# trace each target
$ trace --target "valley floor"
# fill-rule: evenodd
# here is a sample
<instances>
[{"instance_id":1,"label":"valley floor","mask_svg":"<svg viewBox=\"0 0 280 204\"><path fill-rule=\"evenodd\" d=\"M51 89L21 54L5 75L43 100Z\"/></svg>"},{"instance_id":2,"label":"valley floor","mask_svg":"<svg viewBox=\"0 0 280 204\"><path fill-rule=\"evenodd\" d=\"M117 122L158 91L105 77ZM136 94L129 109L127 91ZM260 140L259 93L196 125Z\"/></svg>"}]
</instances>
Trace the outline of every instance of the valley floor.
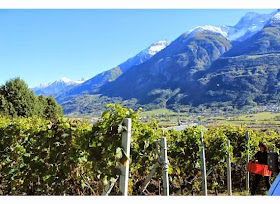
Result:
<instances>
[{"instance_id":1,"label":"valley floor","mask_svg":"<svg viewBox=\"0 0 280 204\"><path fill-rule=\"evenodd\" d=\"M158 110L143 112L142 117L147 120L152 117L154 117L158 120L160 125L164 127L171 127L178 126L178 117L181 126L191 126L195 125L212 126L226 125L241 126L245 125L248 127L255 129L280 129L280 112L272 112L266 111L268 112L248 113L234 113L236 114L228 113L214 113L210 114L200 113L176 113L172 111L164 109L158 109Z\"/></svg>"}]
</instances>

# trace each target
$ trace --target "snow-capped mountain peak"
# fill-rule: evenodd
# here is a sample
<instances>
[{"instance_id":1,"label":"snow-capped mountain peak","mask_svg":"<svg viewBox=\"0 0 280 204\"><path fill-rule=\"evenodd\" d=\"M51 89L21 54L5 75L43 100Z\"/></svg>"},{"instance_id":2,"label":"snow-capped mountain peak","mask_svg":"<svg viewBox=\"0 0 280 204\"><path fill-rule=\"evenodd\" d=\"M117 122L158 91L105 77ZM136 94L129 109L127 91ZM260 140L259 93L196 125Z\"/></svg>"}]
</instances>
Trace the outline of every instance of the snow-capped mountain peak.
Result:
<instances>
[{"instance_id":1,"label":"snow-capped mountain peak","mask_svg":"<svg viewBox=\"0 0 280 204\"><path fill-rule=\"evenodd\" d=\"M275 13L275 12L268 14L261 14L253 12L248 12L250 13L246 13L235 26L228 26L227 31L228 29L228 39L230 40L234 40L241 41L246 39L250 37L259 31L264 28L264 27L267 23L272 17Z\"/></svg>"},{"instance_id":2,"label":"snow-capped mountain peak","mask_svg":"<svg viewBox=\"0 0 280 204\"><path fill-rule=\"evenodd\" d=\"M71 80L66 77L63 77L60 79L56 81L67 83L72 82Z\"/></svg>"},{"instance_id":3,"label":"snow-capped mountain peak","mask_svg":"<svg viewBox=\"0 0 280 204\"><path fill-rule=\"evenodd\" d=\"M74 84L80 84L86 81L86 80L87 79L83 78L79 80L72 80L66 77L62 77L62 78L54 82L55 83L64 83L69 85Z\"/></svg>"},{"instance_id":4,"label":"snow-capped mountain peak","mask_svg":"<svg viewBox=\"0 0 280 204\"><path fill-rule=\"evenodd\" d=\"M53 84L63 83L68 85L75 84L80 84L86 81L88 79L84 78L83 78L79 80L72 80L66 77L62 77L62 78L53 82L45 83L40 84L38 87L35 87L32 89L43 88L47 87Z\"/></svg>"},{"instance_id":5,"label":"snow-capped mountain peak","mask_svg":"<svg viewBox=\"0 0 280 204\"><path fill-rule=\"evenodd\" d=\"M224 36L225 37L227 37L227 32L220 27L218 26L205 25L203 26L198 26L194 28L189 31L188 38L189 38L196 34L196 33L205 32L210 32L220 34Z\"/></svg>"},{"instance_id":6,"label":"snow-capped mountain peak","mask_svg":"<svg viewBox=\"0 0 280 204\"><path fill-rule=\"evenodd\" d=\"M272 17L270 21L271 24L279 24L280 22L280 10L278 9L277 11Z\"/></svg>"},{"instance_id":7,"label":"snow-capped mountain peak","mask_svg":"<svg viewBox=\"0 0 280 204\"><path fill-rule=\"evenodd\" d=\"M63 77L60 79L50 83L46 83L40 84L40 86L31 89L38 95L43 95L48 96L52 95L56 96L64 91L68 90L69 89L86 81L86 79L84 78L80 80L74 81L66 77Z\"/></svg>"},{"instance_id":8,"label":"snow-capped mountain peak","mask_svg":"<svg viewBox=\"0 0 280 204\"><path fill-rule=\"evenodd\" d=\"M159 52L168 46L171 43L168 41L157 41L153 43L149 46L149 47L143 50L133 57L129 58L127 61L117 66L120 67L123 72L124 72L130 68L130 67L138 65L146 61Z\"/></svg>"},{"instance_id":9,"label":"snow-capped mountain peak","mask_svg":"<svg viewBox=\"0 0 280 204\"><path fill-rule=\"evenodd\" d=\"M250 37L259 31L264 28L264 26L268 23L276 24L280 23L280 10L275 11L269 14L262 14L253 12L249 12L244 15L236 25L232 26L223 25L221 26L214 26L210 25L198 26L192 29L188 32L184 34L187 38L188 39L192 37L197 33L204 32L209 32L216 33L220 34L228 39L228 40L233 41L242 41Z\"/></svg>"},{"instance_id":10,"label":"snow-capped mountain peak","mask_svg":"<svg viewBox=\"0 0 280 204\"><path fill-rule=\"evenodd\" d=\"M148 54L150 54L152 56L154 55L166 47L171 43L167 41L157 41L155 42L146 49L148 50L146 50Z\"/></svg>"}]
</instances>

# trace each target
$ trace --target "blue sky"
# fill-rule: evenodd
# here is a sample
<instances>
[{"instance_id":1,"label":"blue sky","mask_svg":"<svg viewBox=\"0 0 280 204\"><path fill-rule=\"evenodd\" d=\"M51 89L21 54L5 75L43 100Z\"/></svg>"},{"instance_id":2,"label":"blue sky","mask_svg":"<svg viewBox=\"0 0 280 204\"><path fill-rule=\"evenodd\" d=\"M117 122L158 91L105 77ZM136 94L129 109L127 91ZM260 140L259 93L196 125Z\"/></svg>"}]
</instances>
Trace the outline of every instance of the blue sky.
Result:
<instances>
[{"instance_id":1,"label":"blue sky","mask_svg":"<svg viewBox=\"0 0 280 204\"><path fill-rule=\"evenodd\" d=\"M180 35L198 25L235 25L243 15L248 12L253 11L261 13L270 13L275 10L250 10L246 9L232 10L156 10L98 10L0 10L0 84L4 84L6 80L19 76L27 82L30 87L36 86L42 83L51 82L60 78L65 77L75 80L79 79L83 77L90 78L101 72L114 67L147 47L155 41L160 40L167 40L172 41Z\"/></svg>"}]
</instances>

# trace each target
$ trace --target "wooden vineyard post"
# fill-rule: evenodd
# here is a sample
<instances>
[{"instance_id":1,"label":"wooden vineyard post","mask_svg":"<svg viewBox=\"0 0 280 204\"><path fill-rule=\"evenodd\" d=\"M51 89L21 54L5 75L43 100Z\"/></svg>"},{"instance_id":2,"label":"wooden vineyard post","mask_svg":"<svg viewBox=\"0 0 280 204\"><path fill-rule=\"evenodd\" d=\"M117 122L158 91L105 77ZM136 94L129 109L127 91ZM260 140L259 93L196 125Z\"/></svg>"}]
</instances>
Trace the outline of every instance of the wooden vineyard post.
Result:
<instances>
[{"instance_id":1,"label":"wooden vineyard post","mask_svg":"<svg viewBox=\"0 0 280 204\"><path fill-rule=\"evenodd\" d=\"M126 127L126 131L123 132L122 137L122 147L128 158L130 157L130 149L131 131L131 119L129 118L125 118L123 122L125 127ZM128 192L128 187L129 169L129 159L127 159L121 167L120 166L121 172L119 184L120 186L120 190L124 196L127 196Z\"/></svg>"},{"instance_id":2,"label":"wooden vineyard post","mask_svg":"<svg viewBox=\"0 0 280 204\"><path fill-rule=\"evenodd\" d=\"M249 185L250 179L248 170L249 156L249 133L250 132L246 131L246 191L249 192Z\"/></svg>"},{"instance_id":3,"label":"wooden vineyard post","mask_svg":"<svg viewBox=\"0 0 280 204\"><path fill-rule=\"evenodd\" d=\"M167 144L166 139L167 138L163 137L161 139L161 151L162 163L163 161L162 166L162 171L163 187L163 192L165 196L169 196L169 187L168 170L168 166L167 149Z\"/></svg>"},{"instance_id":4,"label":"wooden vineyard post","mask_svg":"<svg viewBox=\"0 0 280 204\"><path fill-rule=\"evenodd\" d=\"M228 147L227 162L227 183L228 195L231 196L232 196L232 187L231 172L231 162L230 147L230 140L228 140L227 143Z\"/></svg>"},{"instance_id":5,"label":"wooden vineyard post","mask_svg":"<svg viewBox=\"0 0 280 204\"><path fill-rule=\"evenodd\" d=\"M202 179L202 194L205 196L207 196L207 179L206 170L205 153L205 148L203 138L203 133L201 130L201 153L200 151L201 163Z\"/></svg>"}]
</instances>

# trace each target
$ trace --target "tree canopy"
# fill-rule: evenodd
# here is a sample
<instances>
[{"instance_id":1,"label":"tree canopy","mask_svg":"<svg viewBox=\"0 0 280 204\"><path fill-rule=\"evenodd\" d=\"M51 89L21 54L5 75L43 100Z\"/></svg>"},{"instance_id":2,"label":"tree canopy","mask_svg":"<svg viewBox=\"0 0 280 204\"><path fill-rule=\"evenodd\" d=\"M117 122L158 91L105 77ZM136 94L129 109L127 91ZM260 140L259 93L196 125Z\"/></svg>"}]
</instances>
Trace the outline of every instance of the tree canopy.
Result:
<instances>
[{"instance_id":1,"label":"tree canopy","mask_svg":"<svg viewBox=\"0 0 280 204\"><path fill-rule=\"evenodd\" d=\"M57 117L62 115L62 108L58 105L53 96L48 97L42 96L36 96L33 91L30 90L27 85L23 80L19 78L15 78L6 82L3 86L0 87L0 115L4 116L17 117L28 117L37 116L49 119Z\"/></svg>"}]
</instances>

